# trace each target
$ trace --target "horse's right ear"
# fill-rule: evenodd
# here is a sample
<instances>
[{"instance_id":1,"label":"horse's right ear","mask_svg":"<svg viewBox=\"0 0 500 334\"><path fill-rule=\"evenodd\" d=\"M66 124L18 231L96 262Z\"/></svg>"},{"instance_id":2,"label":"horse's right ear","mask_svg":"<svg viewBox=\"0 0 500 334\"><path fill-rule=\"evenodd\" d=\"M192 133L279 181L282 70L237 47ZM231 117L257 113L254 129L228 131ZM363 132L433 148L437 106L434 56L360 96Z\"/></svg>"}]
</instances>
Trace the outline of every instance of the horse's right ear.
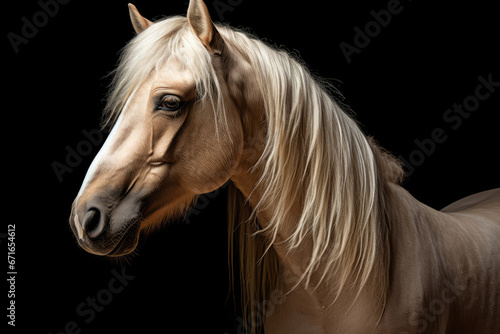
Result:
<instances>
[{"instance_id":1,"label":"horse's right ear","mask_svg":"<svg viewBox=\"0 0 500 334\"><path fill-rule=\"evenodd\" d=\"M152 22L142 16L137 9L133 4L129 3L128 5L130 17L133 26L136 33L139 34L143 31L148 27L153 24Z\"/></svg>"}]
</instances>

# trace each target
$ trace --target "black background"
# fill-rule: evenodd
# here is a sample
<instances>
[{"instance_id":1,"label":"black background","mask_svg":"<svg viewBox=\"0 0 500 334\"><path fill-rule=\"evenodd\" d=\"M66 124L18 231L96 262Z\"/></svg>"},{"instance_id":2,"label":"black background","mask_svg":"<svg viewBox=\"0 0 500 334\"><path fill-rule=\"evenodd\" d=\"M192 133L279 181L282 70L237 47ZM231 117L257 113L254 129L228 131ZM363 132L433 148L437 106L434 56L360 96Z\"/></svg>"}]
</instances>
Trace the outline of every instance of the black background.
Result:
<instances>
[{"instance_id":1,"label":"black background","mask_svg":"<svg viewBox=\"0 0 500 334\"><path fill-rule=\"evenodd\" d=\"M16 223L16 297L17 313L15 332L62 333L68 322L75 321L82 333L142 333L236 333L238 310L234 309L228 281L226 233L226 195L224 190L197 214L190 215L189 223L175 222L140 241L138 255L122 263L90 255L79 248L68 224L71 204L98 147L94 145L90 154L59 182L51 165L55 161L64 163L67 145L74 149L85 138L81 131L97 129L109 79L104 77L116 66L118 52L134 35L129 19L126 1L93 2L74 0L62 6L16 54L6 37L9 32L21 33L23 15L29 19L41 9L36 0L3 4L4 37L4 70L7 75L3 90L3 172L7 201L3 203L4 225ZM414 141L429 138L433 129L442 128L448 136L403 183L417 199L436 208L472 193L500 186L498 136L500 88L454 131L443 119L445 111L474 93L480 75L500 82L499 19L493 3L485 1L463 2L401 1L402 10L348 64L338 45L342 42L353 44L355 26L362 28L374 18L369 13L387 8L388 1L296 1L220 1L233 4L233 10L218 16L213 1L207 0L213 20L247 28L261 38L298 54L314 73L329 80L342 92L364 131L397 156L408 157L417 147ZM123 265L134 278L89 324L75 311L79 305L108 287L114 269L120 272ZM188 0L151 1L139 0L134 2L145 17L153 19L168 15L186 15ZM3 311L8 305L6 286L1 293ZM6 239L2 237L1 250L6 255Z\"/></svg>"}]
</instances>

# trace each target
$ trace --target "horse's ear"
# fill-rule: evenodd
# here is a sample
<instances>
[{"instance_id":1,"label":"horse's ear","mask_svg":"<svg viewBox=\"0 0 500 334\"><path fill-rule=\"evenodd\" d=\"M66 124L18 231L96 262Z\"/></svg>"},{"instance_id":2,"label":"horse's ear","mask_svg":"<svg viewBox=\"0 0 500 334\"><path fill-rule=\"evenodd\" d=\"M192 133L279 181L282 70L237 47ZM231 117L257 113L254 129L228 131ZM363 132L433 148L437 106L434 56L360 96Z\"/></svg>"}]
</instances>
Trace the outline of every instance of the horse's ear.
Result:
<instances>
[{"instance_id":1,"label":"horse's ear","mask_svg":"<svg viewBox=\"0 0 500 334\"><path fill-rule=\"evenodd\" d=\"M130 17L133 27L136 33L139 34L152 24L154 24L152 22L142 16L137 9L133 4L129 3L128 5Z\"/></svg>"},{"instance_id":2,"label":"horse's ear","mask_svg":"<svg viewBox=\"0 0 500 334\"><path fill-rule=\"evenodd\" d=\"M213 23L211 19L207 8L203 0L190 0L187 15L189 23L196 34L204 46L211 52L217 54L221 53L223 46L223 40Z\"/></svg>"}]
</instances>

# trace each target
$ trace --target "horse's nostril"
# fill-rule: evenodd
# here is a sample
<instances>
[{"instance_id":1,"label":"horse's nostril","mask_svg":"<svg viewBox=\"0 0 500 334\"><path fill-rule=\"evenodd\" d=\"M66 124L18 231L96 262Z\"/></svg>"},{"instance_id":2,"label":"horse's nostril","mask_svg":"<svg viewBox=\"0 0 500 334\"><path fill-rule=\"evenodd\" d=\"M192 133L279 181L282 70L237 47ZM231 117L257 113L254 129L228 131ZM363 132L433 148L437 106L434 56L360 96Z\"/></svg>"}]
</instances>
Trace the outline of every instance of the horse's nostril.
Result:
<instances>
[{"instance_id":1,"label":"horse's nostril","mask_svg":"<svg viewBox=\"0 0 500 334\"><path fill-rule=\"evenodd\" d=\"M91 238L95 238L99 236L103 232L104 226L103 220L100 211L96 208L90 208L85 215L83 221L82 227L85 233Z\"/></svg>"}]
</instances>

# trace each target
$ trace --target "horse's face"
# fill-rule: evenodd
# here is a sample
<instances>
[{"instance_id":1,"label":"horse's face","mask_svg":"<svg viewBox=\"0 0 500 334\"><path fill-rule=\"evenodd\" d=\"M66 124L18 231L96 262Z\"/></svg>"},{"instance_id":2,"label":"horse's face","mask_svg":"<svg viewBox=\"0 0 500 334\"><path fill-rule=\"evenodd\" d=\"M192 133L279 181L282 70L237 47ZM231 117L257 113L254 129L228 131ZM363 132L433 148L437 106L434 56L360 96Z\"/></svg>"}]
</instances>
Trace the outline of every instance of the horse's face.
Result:
<instances>
[{"instance_id":1,"label":"horse's face","mask_svg":"<svg viewBox=\"0 0 500 334\"><path fill-rule=\"evenodd\" d=\"M202 103L196 100L195 79L182 65L182 61L171 57L164 66L150 75L129 98L105 143L91 165L78 195L73 204L70 224L81 246L89 252L100 255L120 256L129 253L136 247L140 231L158 223L166 217L181 212L197 195L215 190L228 180L241 154L242 146L242 125L236 112L226 112L227 127L216 129L215 113L211 103ZM231 99L226 96L224 100L227 109L234 109Z\"/></svg>"}]
</instances>

